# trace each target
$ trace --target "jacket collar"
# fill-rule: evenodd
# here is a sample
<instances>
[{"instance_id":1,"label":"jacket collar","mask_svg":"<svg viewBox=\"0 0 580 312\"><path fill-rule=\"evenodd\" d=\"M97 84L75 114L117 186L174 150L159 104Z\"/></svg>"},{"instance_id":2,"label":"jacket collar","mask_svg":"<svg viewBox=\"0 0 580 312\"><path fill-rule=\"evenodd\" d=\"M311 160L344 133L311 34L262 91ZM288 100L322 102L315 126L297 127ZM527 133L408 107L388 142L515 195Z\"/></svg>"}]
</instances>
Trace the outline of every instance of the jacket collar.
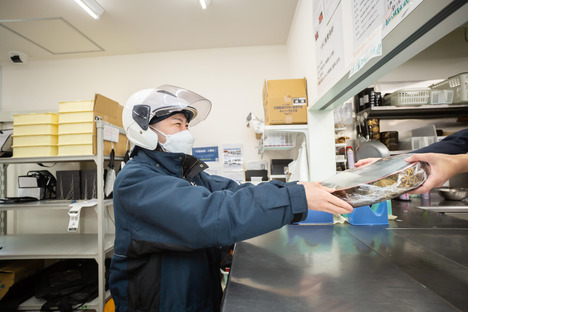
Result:
<instances>
[{"instance_id":1,"label":"jacket collar","mask_svg":"<svg viewBox=\"0 0 580 312\"><path fill-rule=\"evenodd\" d=\"M147 150L136 146L131 153L132 157L146 161L155 163L173 175L186 179L191 182L193 178L204 170L208 168L207 164L193 156L180 153L173 153L151 150Z\"/></svg>"}]
</instances>

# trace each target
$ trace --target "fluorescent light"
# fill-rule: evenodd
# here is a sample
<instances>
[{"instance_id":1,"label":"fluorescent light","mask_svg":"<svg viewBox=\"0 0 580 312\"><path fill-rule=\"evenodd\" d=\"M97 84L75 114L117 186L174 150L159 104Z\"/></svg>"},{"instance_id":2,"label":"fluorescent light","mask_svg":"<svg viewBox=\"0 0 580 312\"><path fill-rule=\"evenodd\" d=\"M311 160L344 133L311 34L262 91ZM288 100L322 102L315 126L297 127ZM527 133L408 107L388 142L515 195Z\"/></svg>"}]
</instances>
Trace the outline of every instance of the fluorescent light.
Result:
<instances>
[{"instance_id":1,"label":"fluorescent light","mask_svg":"<svg viewBox=\"0 0 580 312\"><path fill-rule=\"evenodd\" d=\"M85 10L89 15L95 19L99 19L100 16L104 13L104 9L94 0L75 0L75 2Z\"/></svg>"},{"instance_id":2,"label":"fluorescent light","mask_svg":"<svg viewBox=\"0 0 580 312\"><path fill-rule=\"evenodd\" d=\"M200 3L203 10L204 8L204 10L208 7L211 2L211 0L200 0Z\"/></svg>"}]
</instances>

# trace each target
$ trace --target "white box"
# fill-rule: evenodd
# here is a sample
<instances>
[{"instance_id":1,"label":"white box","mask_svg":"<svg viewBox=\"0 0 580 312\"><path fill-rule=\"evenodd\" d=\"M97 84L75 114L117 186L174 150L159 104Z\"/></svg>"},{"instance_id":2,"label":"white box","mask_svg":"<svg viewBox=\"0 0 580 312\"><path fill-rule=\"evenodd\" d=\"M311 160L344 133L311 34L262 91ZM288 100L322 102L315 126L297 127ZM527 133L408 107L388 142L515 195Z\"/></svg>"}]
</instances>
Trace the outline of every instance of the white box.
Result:
<instances>
[{"instance_id":1,"label":"white box","mask_svg":"<svg viewBox=\"0 0 580 312\"><path fill-rule=\"evenodd\" d=\"M33 197L39 200L45 199L44 198L44 194L45 188L43 187L36 187L34 188L18 188L17 196L20 197Z\"/></svg>"}]
</instances>

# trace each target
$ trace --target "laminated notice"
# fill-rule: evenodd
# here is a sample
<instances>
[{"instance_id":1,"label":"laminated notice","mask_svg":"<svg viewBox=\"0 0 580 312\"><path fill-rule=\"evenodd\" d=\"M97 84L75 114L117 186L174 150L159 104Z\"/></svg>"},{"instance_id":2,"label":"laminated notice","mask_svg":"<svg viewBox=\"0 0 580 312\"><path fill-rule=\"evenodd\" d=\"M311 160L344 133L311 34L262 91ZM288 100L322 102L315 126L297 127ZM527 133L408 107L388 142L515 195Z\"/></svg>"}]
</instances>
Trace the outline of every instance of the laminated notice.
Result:
<instances>
[{"instance_id":1,"label":"laminated notice","mask_svg":"<svg viewBox=\"0 0 580 312\"><path fill-rule=\"evenodd\" d=\"M96 205L97 203L97 199L93 199L91 200L80 202L74 202L68 206L72 208L70 208L68 213L69 217L69 224L67 230L69 232L78 232L79 226L79 222L80 218L81 210L84 207L91 207Z\"/></svg>"}]
</instances>

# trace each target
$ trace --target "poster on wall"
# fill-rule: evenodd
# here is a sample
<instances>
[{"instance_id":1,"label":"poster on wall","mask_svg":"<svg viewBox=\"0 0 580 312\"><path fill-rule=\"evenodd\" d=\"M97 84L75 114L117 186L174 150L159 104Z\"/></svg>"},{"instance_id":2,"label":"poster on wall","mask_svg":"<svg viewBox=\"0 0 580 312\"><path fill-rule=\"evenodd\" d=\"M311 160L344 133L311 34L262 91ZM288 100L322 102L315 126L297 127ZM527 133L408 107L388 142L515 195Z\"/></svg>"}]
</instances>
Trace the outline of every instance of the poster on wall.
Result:
<instances>
[{"instance_id":1,"label":"poster on wall","mask_svg":"<svg viewBox=\"0 0 580 312\"><path fill-rule=\"evenodd\" d=\"M219 161L219 151L218 146L208 146L206 147L194 147L192 150L193 156L205 162L214 162Z\"/></svg>"},{"instance_id":2,"label":"poster on wall","mask_svg":"<svg viewBox=\"0 0 580 312\"><path fill-rule=\"evenodd\" d=\"M389 33L413 10L423 1L421 0L352 0L352 11L353 45L354 49L353 54L353 62L350 68L349 78L360 70L368 61L375 57L382 55L382 39Z\"/></svg>"},{"instance_id":3,"label":"poster on wall","mask_svg":"<svg viewBox=\"0 0 580 312\"><path fill-rule=\"evenodd\" d=\"M229 145L224 145L222 155L223 168L222 175L235 181L239 183L243 182L244 180L242 148L243 144L231 144Z\"/></svg>"},{"instance_id":4,"label":"poster on wall","mask_svg":"<svg viewBox=\"0 0 580 312\"><path fill-rule=\"evenodd\" d=\"M382 37L383 38L389 34L397 25L417 7L423 0L381 0L384 1L384 16L382 20L383 24Z\"/></svg>"},{"instance_id":5,"label":"poster on wall","mask_svg":"<svg viewBox=\"0 0 580 312\"><path fill-rule=\"evenodd\" d=\"M382 14L384 11L384 0L352 0L352 13L353 43L354 50L353 53L353 61L350 69L349 78L361 69L369 60L382 54L382 33L383 25Z\"/></svg>"},{"instance_id":6,"label":"poster on wall","mask_svg":"<svg viewBox=\"0 0 580 312\"><path fill-rule=\"evenodd\" d=\"M208 167L205 172L212 175L221 175L221 169L219 161L219 150L218 146L207 146L205 147L193 147L192 152L193 156L206 163Z\"/></svg>"},{"instance_id":7,"label":"poster on wall","mask_svg":"<svg viewBox=\"0 0 580 312\"><path fill-rule=\"evenodd\" d=\"M313 0L313 35L315 40L316 52L317 78L318 94L322 95L341 79L344 74L345 64L344 58L343 21L342 16L341 1L335 0Z\"/></svg>"},{"instance_id":8,"label":"poster on wall","mask_svg":"<svg viewBox=\"0 0 580 312\"><path fill-rule=\"evenodd\" d=\"M358 72L372 59L382 55L382 40L424 0L352 0L346 3L346 8L342 7L343 0L313 0L313 35L315 40L318 94L322 95L328 92L349 70L349 78ZM343 11L350 19L352 20L343 20Z\"/></svg>"}]
</instances>

